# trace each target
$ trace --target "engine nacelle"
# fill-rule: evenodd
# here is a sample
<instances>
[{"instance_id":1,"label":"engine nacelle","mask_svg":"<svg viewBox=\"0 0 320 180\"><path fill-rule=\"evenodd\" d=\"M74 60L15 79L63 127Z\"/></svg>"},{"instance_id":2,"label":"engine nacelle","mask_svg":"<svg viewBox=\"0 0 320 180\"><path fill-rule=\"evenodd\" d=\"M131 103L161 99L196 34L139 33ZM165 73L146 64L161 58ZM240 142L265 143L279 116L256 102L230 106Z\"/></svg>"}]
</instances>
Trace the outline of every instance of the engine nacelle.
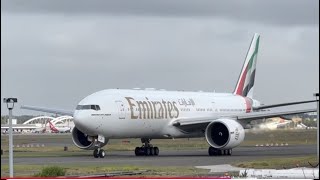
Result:
<instances>
[{"instance_id":1,"label":"engine nacelle","mask_svg":"<svg viewBox=\"0 0 320 180\"><path fill-rule=\"evenodd\" d=\"M208 143L210 145L215 148L220 149L231 149L237 146L244 140L245 134L244 127L243 129L242 125L235 120L229 119L219 119L210 123L207 127L205 132L205 136Z\"/></svg>"},{"instance_id":2,"label":"engine nacelle","mask_svg":"<svg viewBox=\"0 0 320 180\"><path fill-rule=\"evenodd\" d=\"M75 127L74 127L72 131L72 138L73 142L77 147L81 149L92 150L96 148L96 146L97 140L96 142L97 137L91 136L89 136L85 134ZM108 143L108 139L106 139L105 143L101 144L100 147L102 147Z\"/></svg>"}]
</instances>

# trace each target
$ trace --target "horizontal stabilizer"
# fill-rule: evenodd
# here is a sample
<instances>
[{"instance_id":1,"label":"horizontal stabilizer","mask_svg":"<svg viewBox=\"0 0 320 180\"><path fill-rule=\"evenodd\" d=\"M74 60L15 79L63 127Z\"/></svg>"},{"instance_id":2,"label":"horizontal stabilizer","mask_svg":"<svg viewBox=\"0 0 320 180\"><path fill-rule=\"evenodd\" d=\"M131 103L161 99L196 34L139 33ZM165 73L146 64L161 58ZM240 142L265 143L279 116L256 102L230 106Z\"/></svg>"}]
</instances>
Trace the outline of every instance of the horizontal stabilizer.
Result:
<instances>
[{"instance_id":1,"label":"horizontal stabilizer","mask_svg":"<svg viewBox=\"0 0 320 180\"><path fill-rule=\"evenodd\" d=\"M63 110L59 109L47 108L43 107L27 106L21 106L21 109L24 109L37 111L51 113L63 115L66 115L73 116L73 111Z\"/></svg>"}]
</instances>

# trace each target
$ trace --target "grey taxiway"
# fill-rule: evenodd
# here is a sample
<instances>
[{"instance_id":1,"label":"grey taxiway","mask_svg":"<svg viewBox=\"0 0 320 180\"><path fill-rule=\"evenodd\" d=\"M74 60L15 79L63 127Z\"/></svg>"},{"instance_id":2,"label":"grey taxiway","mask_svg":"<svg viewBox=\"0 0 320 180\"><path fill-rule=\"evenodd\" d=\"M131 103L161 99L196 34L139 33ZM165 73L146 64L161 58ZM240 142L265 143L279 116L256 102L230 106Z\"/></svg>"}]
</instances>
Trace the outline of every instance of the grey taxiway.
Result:
<instances>
[{"instance_id":1,"label":"grey taxiway","mask_svg":"<svg viewBox=\"0 0 320 180\"><path fill-rule=\"evenodd\" d=\"M230 164L236 162L241 162L262 159L277 158L292 157L296 157L308 155L316 155L317 151L317 145L298 145L296 146L263 147L240 147L233 149L233 156L208 156L207 150L181 150L177 151L161 150L159 156L135 156L133 151L117 151L107 152L106 158L93 158L91 151L87 153L89 155L65 157L18 157L14 158L14 164L16 165L20 164L49 165L74 164L109 165L125 165L148 166L204 166L209 165ZM1 157L1 164L8 164L8 158Z\"/></svg>"}]
</instances>

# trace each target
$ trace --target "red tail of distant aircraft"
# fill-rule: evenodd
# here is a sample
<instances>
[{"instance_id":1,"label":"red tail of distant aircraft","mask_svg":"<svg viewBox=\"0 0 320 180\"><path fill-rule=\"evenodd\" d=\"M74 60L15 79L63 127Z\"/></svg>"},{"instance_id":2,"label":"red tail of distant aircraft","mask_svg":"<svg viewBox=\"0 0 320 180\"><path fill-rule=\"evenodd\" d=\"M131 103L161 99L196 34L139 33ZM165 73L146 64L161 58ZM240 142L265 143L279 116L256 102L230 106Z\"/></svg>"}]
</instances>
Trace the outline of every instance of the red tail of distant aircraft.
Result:
<instances>
[{"instance_id":1,"label":"red tail of distant aircraft","mask_svg":"<svg viewBox=\"0 0 320 180\"><path fill-rule=\"evenodd\" d=\"M51 121L49 121L50 130L55 133L64 133L71 132L71 128L69 127L56 127L53 125Z\"/></svg>"}]
</instances>

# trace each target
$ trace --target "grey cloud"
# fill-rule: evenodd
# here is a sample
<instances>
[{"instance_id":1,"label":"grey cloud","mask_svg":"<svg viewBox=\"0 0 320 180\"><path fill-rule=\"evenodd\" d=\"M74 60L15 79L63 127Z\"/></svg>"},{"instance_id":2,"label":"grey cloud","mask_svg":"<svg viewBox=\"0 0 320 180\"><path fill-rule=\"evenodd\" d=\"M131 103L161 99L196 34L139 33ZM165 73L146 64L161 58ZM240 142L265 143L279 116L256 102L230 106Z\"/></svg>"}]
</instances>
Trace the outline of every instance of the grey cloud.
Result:
<instances>
[{"instance_id":1,"label":"grey cloud","mask_svg":"<svg viewBox=\"0 0 320 180\"><path fill-rule=\"evenodd\" d=\"M227 1L219 0L161 0L79 0L75 1L69 0L5 0L1 2L1 12L24 13L47 13L70 14L76 15L85 13L90 14L122 15L129 16L152 16L175 17L197 17L201 18L208 17L220 17L243 21L252 21L263 24L292 25L306 24L311 25L316 25L319 21L319 1L315 0L310 0L306 1L300 0L270 0L266 1L248 0L231 0Z\"/></svg>"},{"instance_id":2,"label":"grey cloud","mask_svg":"<svg viewBox=\"0 0 320 180\"><path fill-rule=\"evenodd\" d=\"M19 98L21 104L25 104L59 108L72 110L79 101L89 94L102 89L117 88L151 87L172 90L198 90L224 92L231 92L235 84L253 33L258 31L261 35L261 42L259 52L255 93L255 97L265 103L273 103L313 98L312 93L319 90L319 27L300 22L309 22L309 17L302 16L303 20L297 19L289 14L287 19L293 18L295 26L284 26L280 24L270 24L271 20L253 21L239 21L235 18L229 19L228 15L222 16L192 18L188 15L152 16L140 14L139 16L112 16L104 14L83 12L62 14L45 12L39 13L30 13L30 11L11 11L2 12L1 27L1 97L15 96ZM34 112L15 109L16 114L29 114ZM2 113L6 114L7 110L2 105ZM259 17L259 12L253 12Z\"/></svg>"}]
</instances>

